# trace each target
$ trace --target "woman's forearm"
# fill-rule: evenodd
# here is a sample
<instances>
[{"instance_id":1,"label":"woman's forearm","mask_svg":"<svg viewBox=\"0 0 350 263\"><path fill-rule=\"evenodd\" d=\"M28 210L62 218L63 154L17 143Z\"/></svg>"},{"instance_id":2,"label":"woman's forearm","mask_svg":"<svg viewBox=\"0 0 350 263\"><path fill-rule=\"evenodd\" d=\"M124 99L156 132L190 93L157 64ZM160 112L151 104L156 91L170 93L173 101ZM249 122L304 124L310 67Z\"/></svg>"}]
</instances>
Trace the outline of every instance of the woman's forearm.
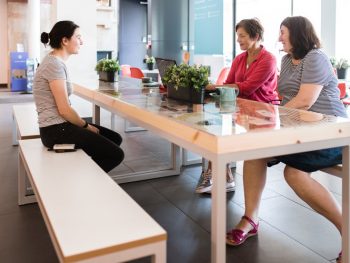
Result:
<instances>
[{"instance_id":1,"label":"woman's forearm","mask_svg":"<svg viewBox=\"0 0 350 263\"><path fill-rule=\"evenodd\" d=\"M70 106L68 107L59 114L66 120L71 123L80 127L83 127L86 123L86 121L82 119L76 111Z\"/></svg>"}]
</instances>

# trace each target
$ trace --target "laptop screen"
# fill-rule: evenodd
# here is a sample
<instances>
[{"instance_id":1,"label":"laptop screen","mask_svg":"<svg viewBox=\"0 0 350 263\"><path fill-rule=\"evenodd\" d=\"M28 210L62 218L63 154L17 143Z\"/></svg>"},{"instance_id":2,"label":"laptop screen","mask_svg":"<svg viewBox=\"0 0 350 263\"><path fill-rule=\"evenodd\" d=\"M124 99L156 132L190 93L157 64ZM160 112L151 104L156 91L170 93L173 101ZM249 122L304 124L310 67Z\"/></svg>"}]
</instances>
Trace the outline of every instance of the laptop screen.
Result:
<instances>
[{"instance_id":1,"label":"laptop screen","mask_svg":"<svg viewBox=\"0 0 350 263\"><path fill-rule=\"evenodd\" d=\"M171 59L157 58L155 58L157 66L162 81L163 83L163 77L167 68L173 65L176 65L176 61Z\"/></svg>"}]
</instances>

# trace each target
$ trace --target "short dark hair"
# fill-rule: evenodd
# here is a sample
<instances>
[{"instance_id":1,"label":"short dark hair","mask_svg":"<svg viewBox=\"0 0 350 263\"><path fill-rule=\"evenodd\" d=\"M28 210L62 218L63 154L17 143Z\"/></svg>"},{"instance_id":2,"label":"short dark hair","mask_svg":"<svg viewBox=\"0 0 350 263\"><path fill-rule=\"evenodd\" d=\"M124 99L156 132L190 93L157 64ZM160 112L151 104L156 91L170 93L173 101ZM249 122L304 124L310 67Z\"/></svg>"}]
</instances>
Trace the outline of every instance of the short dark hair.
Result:
<instances>
[{"instance_id":1,"label":"short dark hair","mask_svg":"<svg viewBox=\"0 0 350 263\"><path fill-rule=\"evenodd\" d=\"M56 49L60 49L62 44L61 43L63 38L65 38L65 37L69 39L73 36L74 32L79 26L74 23L75 22L69 21L58 21L53 27L50 32L50 33L43 32L41 35L41 41L44 45L49 44L52 48Z\"/></svg>"},{"instance_id":2,"label":"short dark hair","mask_svg":"<svg viewBox=\"0 0 350 263\"><path fill-rule=\"evenodd\" d=\"M303 59L310 50L322 47L321 46L320 41L316 33L312 24L306 17L300 16L295 16L291 17L288 17L283 20L280 26L281 27L282 25L288 28L289 32L289 40L292 46L291 54L293 58L298 59Z\"/></svg>"},{"instance_id":3,"label":"short dark hair","mask_svg":"<svg viewBox=\"0 0 350 263\"><path fill-rule=\"evenodd\" d=\"M248 34L251 39L252 39L258 36L258 41L263 40L264 29L260 22L257 18L252 18L254 19L244 19L237 23L235 29L236 31L236 33L239 28L243 28Z\"/></svg>"}]
</instances>

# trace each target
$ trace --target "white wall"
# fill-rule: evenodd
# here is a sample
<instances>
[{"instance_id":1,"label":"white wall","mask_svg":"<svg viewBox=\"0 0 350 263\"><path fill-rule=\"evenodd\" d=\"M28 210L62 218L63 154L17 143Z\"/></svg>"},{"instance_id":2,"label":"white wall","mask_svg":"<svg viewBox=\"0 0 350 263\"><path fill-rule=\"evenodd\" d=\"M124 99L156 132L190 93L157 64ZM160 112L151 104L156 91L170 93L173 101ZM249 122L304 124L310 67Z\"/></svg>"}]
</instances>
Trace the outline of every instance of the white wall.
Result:
<instances>
[{"instance_id":1,"label":"white wall","mask_svg":"<svg viewBox=\"0 0 350 263\"><path fill-rule=\"evenodd\" d=\"M336 3L336 39L336 54L335 54L337 58L341 58L342 57L347 59L350 60L349 41L350 43L349 26L350 4L350 0L337 0Z\"/></svg>"},{"instance_id":2,"label":"white wall","mask_svg":"<svg viewBox=\"0 0 350 263\"><path fill-rule=\"evenodd\" d=\"M96 63L96 57L97 43L96 39L97 35L96 24L96 0L57 0L53 2L53 10L55 10L57 19L55 22L61 20L71 20L80 26L83 41L83 45L80 50L80 54L71 56L67 64L69 68L70 76L72 80L77 77L81 76L85 77L96 76L96 72L94 70Z\"/></svg>"},{"instance_id":3,"label":"white wall","mask_svg":"<svg viewBox=\"0 0 350 263\"><path fill-rule=\"evenodd\" d=\"M8 82L8 65L9 61L8 54L8 47L7 26L7 0L0 0L0 84L7 84Z\"/></svg>"},{"instance_id":4,"label":"white wall","mask_svg":"<svg viewBox=\"0 0 350 263\"><path fill-rule=\"evenodd\" d=\"M328 56L333 57L335 56L336 48L336 43L335 39L336 35L336 1L330 0L322 0L321 13L321 41L323 48Z\"/></svg>"}]
</instances>

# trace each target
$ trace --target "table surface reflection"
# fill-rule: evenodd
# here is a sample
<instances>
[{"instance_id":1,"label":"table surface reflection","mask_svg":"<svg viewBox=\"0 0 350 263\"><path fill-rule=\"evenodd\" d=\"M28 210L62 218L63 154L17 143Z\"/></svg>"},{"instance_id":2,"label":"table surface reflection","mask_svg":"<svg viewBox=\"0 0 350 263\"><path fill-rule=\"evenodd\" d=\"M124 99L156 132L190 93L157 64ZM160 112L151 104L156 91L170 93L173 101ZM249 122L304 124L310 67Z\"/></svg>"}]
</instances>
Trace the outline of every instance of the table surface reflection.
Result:
<instances>
[{"instance_id":1,"label":"table surface reflection","mask_svg":"<svg viewBox=\"0 0 350 263\"><path fill-rule=\"evenodd\" d=\"M166 93L162 93L158 87L147 87L142 84L140 80L129 78L120 78L119 82L110 83L102 81L92 80L86 82L91 89L107 95L116 99L162 116L168 117L200 130L216 136L224 136L264 130L273 130L292 127L294 128L306 126L320 126L320 128L326 124L345 122L349 122L349 120L344 118L326 115L309 111L299 110L263 103L242 99L237 100L236 107L233 102L228 102L220 103L219 100L208 95L203 105L187 103L182 101L169 99L166 97ZM85 84L80 82L78 84Z\"/></svg>"}]
</instances>

